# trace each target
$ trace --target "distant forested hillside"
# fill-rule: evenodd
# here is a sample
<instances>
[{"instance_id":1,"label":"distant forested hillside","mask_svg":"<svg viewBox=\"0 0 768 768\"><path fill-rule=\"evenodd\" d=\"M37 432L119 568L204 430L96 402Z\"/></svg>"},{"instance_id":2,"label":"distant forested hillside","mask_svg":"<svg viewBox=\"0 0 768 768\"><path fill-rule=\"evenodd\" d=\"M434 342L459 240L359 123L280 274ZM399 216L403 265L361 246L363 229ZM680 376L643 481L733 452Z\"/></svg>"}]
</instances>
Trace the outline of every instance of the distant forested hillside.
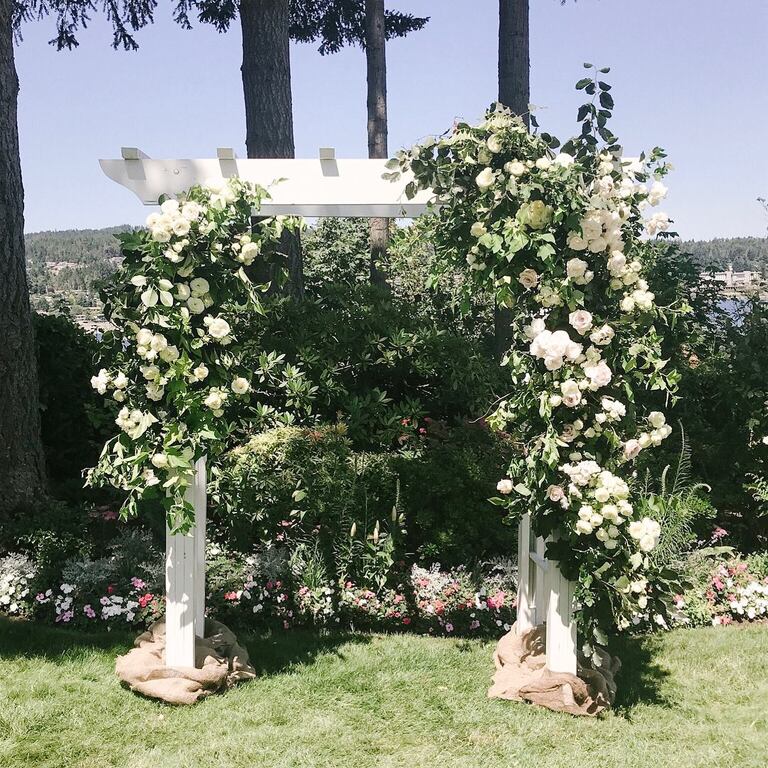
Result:
<instances>
[{"instance_id":1,"label":"distant forested hillside","mask_svg":"<svg viewBox=\"0 0 768 768\"><path fill-rule=\"evenodd\" d=\"M27 260L30 283L30 291L35 309L56 311L66 306L73 315L84 314L95 317L99 315L98 285L115 270L119 255L114 234L132 228L123 226L97 230L74 230L32 233L26 236ZM730 263L736 271L744 270L757 271L768 276L768 238L746 237L717 239L709 241L686 241L682 245L703 269L725 270Z\"/></svg>"},{"instance_id":2,"label":"distant forested hillside","mask_svg":"<svg viewBox=\"0 0 768 768\"><path fill-rule=\"evenodd\" d=\"M78 314L82 309L98 306L98 287L115 269L120 257L114 234L131 229L128 225L96 230L75 230L39 232L25 235L26 255L31 297L36 310L58 309L62 304L68 306L73 314Z\"/></svg>"},{"instance_id":3,"label":"distant forested hillside","mask_svg":"<svg viewBox=\"0 0 768 768\"><path fill-rule=\"evenodd\" d=\"M720 238L709 241L686 241L682 243L684 250L692 254L696 263L704 269L713 268L718 271L727 269L728 265L732 263L734 271L756 271L768 277L768 238L746 237L742 238Z\"/></svg>"}]
</instances>

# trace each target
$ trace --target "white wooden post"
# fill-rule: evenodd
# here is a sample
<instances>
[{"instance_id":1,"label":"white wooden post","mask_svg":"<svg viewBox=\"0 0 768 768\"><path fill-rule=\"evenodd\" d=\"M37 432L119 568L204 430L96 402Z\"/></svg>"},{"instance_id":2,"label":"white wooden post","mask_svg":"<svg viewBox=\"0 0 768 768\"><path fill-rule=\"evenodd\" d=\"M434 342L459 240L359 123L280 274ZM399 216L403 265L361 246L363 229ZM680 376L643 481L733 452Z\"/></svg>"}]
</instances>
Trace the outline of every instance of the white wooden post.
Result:
<instances>
[{"instance_id":1,"label":"white wooden post","mask_svg":"<svg viewBox=\"0 0 768 768\"><path fill-rule=\"evenodd\" d=\"M532 550L530 515L526 514L521 517L518 528L518 571L517 634L521 635L528 630L542 623L546 623L546 666L550 671L577 674L577 635L573 612L574 584L563 577L556 562L548 560L545 555L546 543L543 538L537 536Z\"/></svg>"},{"instance_id":2,"label":"white wooden post","mask_svg":"<svg viewBox=\"0 0 768 768\"><path fill-rule=\"evenodd\" d=\"M204 631L205 587L205 536L206 514L206 464L204 457L196 462L193 482L188 489L186 498L195 506L195 527L185 534L166 532L166 667L195 667L195 635L202 636Z\"/></svg>"},{"instance_id":3,"label":"white wooden post","mask_svg":"<svg viewBox=\"0 0 768 768\"><path fill-rule=\"evenodd\" d=\"M546 666L551 672L577 674L577 636L576 625L573 616L574 583L564 578L556 562L550 561L547 575L549 598L547 611L546 652Z\"/></svg>"},{"instance_id":4,"label":"white wooden post","mask_svg":"<svg viewBox=\"0 0 768 768\"><path fill-rule=\"evenodd\" d=\"M535 569L531 568L530 551L530 514L523 514L520 519L518 527L518 582L517 605L517 619L516 626L518 636L534 627L536 623L532 598L532 587L531 580L535 575Z\"/></svg>"}]
</instances>

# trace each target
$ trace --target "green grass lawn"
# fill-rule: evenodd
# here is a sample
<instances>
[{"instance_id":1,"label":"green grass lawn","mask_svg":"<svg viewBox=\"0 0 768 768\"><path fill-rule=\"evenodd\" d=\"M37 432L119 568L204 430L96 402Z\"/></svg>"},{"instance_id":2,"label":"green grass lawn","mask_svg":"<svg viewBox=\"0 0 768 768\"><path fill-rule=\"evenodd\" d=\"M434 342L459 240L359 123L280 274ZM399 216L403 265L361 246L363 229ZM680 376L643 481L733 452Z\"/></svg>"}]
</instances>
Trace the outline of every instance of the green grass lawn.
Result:
<instances>
[{"instance_id":1,"label":"green grass lawn","mask_svg":"<svg viewBox=\"0 0 768 768\"><path fill-rule=\"evenodd\" d=\"M768 765L768 628L761 626L683 630L656 637L626 639L618 650L626 665L619 679L620 698L614 711L598 719L579 719L517 703L488 700L485 695L491 672L492 642L407 636L365 635L317 636L307 632L245 639L261 677L222 696L214 696L193 707L173 709L122 690L113 674L114 656L127 650L131 639L125 635L83 634L19 622L0 621L0 767L167 768L198 766L265 768L365 768L369 766L437 767L646 768Z\"/></svg>"}]
</instances>

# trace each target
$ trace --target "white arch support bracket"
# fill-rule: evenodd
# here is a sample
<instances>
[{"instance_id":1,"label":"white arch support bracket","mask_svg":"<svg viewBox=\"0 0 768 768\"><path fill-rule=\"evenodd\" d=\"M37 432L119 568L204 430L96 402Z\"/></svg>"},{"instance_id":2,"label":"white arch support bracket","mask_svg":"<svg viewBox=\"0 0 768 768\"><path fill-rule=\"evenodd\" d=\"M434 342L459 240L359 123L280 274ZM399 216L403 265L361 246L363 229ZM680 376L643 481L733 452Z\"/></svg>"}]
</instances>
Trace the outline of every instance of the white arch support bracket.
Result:
<instances>
[{"instance_id":1,"label":"white arch support bracket","mask_svg":"<svg viewBox=\"0 0 768 768\"><path fill-rule=\"evenodd\" d=\"M218 148L216 159L152 159L137 148L122 148L120 159L99 160L102 170L109 178L133 192L144 205L156 205L161 195L175 196L192 186L212 180L238 177L260 185L268 190L272 198L261 206L258 213L268 216L281 214L311 217L329 216L399 218L414 218L425 212L432 195L431 190L422 190L409 200L405 194L406 185L412 180L411 174L403 174L396 180L387 179L386 160L366 159L336 159L334 148L320 148L318 159L238 159L231 148Z\"/></svg>"}]
</instances>

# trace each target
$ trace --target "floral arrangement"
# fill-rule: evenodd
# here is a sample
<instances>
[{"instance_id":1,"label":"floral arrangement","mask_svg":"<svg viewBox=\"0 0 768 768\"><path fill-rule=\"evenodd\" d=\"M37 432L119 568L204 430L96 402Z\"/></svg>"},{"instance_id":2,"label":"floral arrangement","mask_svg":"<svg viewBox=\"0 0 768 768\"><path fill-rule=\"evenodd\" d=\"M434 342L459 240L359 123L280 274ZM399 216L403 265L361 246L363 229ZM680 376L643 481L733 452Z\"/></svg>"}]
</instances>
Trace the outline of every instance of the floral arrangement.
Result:
<instances>
[{"instance_id":1,"label":"floral arrangement","mask_svg":"<svg viewBox=\"0 0 768 768\"><path fill-rule=\"evenodd\" d=\"M242 366L235 326L241 314L264 312L258 294L267 287L253 283L246 270L269 244L278 240L284 227L295 223L280 217L262 219L252 226L252 214L267 195L264 190L237 178L192 188L178 199L167 199L148 217L146 230L119 235L124 262L104 295L106 317L118 328L114 335L121 349L115 369L102 369L92 379L93 388L121 405L116 422L122 433L107 443L97 465L87 476L91 485L108 483L128 493L121 512L124 517L135 516L139 499L156 498L164 505L171 529L185 531L192 525L195 513L185 495L193 477L195 461L207 454L215 454L254 394L254 378L261 383L270 379L270 370L247 372ZM246 415L257 422L266 418L265 409L254 407Z\"/></svg>"},{"instance_id":2,"label":"floral arrangement","mask_svg":"<svg viewBox=\"0 0 768 768\"><path fill-rule=\"evenodd\" d=\"M671 222L665 213L644 214L667 194L662 180L669 170L661 148L628 160L608 127L614 101L599 69L576 85L593 98L579 110L581 134L563 145L547 133L529 132L523 122L501 106L494 106L478 126L460 122L442 137L429 139L389 161L393 177L401 171L413 172L408 194L430 188L434 194L430 233L439 262L436 272L463 264L475 287L494 290L499 304L511 309L511 345L503 360L510 374L510 394L499 401L489 421L499 430L512 424L524 447L497 486L501 495L493 500L515 517L528 511L536 534L548 538L547 554L568 578L577 582L578 615L586 648L606 642L606 629L628 627L637 614L666 612L668 587L658 578L654 581L649 555L662 535L657 521L636 514L630 496L631 465L641 451L660 444L672 431L662 411L642 408L635 396L643 389L670 395L679 378L661 355L662 331L687 306L659 306L645 276L646 239L668 231Z\"/></svg>"}]
</instances>

